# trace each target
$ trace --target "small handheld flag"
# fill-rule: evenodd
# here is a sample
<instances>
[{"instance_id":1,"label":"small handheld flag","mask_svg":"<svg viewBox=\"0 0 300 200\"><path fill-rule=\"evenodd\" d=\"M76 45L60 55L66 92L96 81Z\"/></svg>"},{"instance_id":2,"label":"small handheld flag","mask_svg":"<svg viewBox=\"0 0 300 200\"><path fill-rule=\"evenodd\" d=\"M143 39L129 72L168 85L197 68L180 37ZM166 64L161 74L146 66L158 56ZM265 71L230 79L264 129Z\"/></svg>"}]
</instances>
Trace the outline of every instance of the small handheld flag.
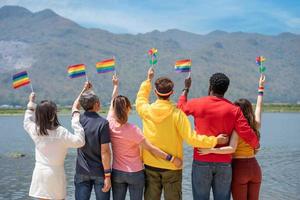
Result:
<instances>
[{"instance_id":1,"label":"small handheld flag","mask_svg":"<svg viewBox=\"0 0 300 200\"><path fill-rule=\"evenodd\" d=\"M115 71L115 59L113 58L111 59L109 59L98 62L96 64L97 73L106 73L110 72Z\"/></svg>"},{"instance_id":2,"label":"small handheld flag","mask_svg":"<svg viewBox=\"0 0 300 200\"><path fill-rule=\"evenodd\" d=\"M262 56L258 56L257 58L256 56L256 63L259 67L259 72L262 73L266 71L266 67L262 64L266 61L266 58Z\"/></svg>"},{"instance_id":3,"label":"small handheld flag","mask_svg":"<svg viewBox=\"0 0 300 200\"><path fill-rule=\"evenodd\" d=\"M84 64L76 64L78 65L73 65L68 67L68 75L71 79L80 77L85 76L86 76L86 68Z\"/></svg>"},{"instance_id":4,"label":"small handheld flag","mask_svg":"<svg viewBox=\"0 0 300 200\"><path fill-rule=\"evenodd\" d=\"M149 62L150 64L150 65L154 66L152 65L157 64L157 54L158 50L155 48L151 48L148 52L148 54L151 58Z\"/></svg>"},{"instance_id":5,"label":"small handheld flag","mask_svg":"<svg viewBox=\"0 0 300 200\"><path fill-rule=\"evenodd\" d=\"M192 63L191 59L183 59L185 60L180 60L176 61L175 66L175 72L180 73L187 72L191 72L191 67Z\"/></svg>"},{"instance_id":6,"label":"small handheld flag","mask_svg":"<svg viewBox=\"0 0 300 200\"><path fill-rule=\"evenodd\" d=\"M13 88L16 89L23 86L30 84L30 80L28 75L26 71L23 71L14 75L13 76L12 81L13 79Z\"/></svg>"}]
</instances>

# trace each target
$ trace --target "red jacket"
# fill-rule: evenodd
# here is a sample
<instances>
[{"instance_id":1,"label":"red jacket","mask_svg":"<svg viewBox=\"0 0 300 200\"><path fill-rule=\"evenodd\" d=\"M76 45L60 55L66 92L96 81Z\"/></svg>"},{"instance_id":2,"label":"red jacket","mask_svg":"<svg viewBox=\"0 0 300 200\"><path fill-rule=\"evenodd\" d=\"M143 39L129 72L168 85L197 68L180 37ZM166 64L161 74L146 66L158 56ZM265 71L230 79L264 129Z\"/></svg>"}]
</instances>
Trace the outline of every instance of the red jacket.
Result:
<instances>
[{"instance_id":1,"label":"red jacket","mask_svg":"<svg viewBox=\"0 0 300 200\"><path fill-rule=\"evenodd\" d=\"M259 144L258 139L254 131L250 127L242 112L238 106L236 106L227 99L213 96L208 96L201 98L197 98L187 101L187 98L183 95L179 97L177 106L184 112L188 115L192 115L194 117L195 129L198 134L204 134L210 136L216 136L222 133L230 135L232 134L233 130L236 130L240 138L241 138L255 149ZM231 162L232 156L231 154L217 154L199 155L196 148L194 148L194 159L198 161L207 162L224 162L228 163Z\"/></svg>"}]
</instances>

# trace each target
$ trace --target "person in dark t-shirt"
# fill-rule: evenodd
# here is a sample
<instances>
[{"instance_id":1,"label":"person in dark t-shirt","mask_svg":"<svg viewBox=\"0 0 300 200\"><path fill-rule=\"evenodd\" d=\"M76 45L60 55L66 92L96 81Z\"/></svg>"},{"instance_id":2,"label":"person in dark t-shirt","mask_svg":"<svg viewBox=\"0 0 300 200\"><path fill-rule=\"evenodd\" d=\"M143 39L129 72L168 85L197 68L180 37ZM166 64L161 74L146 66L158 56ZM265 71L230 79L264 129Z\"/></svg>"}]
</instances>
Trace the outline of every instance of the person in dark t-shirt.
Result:
<instances>
[{"instance_id":1,"label":"person in dark t-shirt","mask_svg":"<svg viewBox=\"0 0 300 200\"><path fill-rule=\"evenodd\" d=\"M109 144L110 140L109 124L107 120L103 118L97 113L100 109L100 101L97 95L91 90L90 90L80 95L79 100L80 104L85 111L80 116L80 122L84 130L86 143L85 145L77 150L76 172L74 180L75 186L75 200L89 200L93 186L94 187L95 195L97 200L109 200L110 196L111 178L110 180L111 170L111 153ZM87 83L86 84L91 88L91 84Z\"/></svg>"}]
</instances>

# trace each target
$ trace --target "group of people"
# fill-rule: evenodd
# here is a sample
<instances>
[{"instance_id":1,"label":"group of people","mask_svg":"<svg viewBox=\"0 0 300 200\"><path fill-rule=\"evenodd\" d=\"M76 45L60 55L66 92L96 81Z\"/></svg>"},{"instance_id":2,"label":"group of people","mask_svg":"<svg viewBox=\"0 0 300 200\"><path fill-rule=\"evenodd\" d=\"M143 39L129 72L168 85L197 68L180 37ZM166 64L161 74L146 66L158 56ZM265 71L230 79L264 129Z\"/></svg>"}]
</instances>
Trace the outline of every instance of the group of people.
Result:
<instances>
[{"instance_id":1,"label":"group of people","mask_svg":"<svg viewBox=\"0 0 300 200\"><path fill-rule=\"evenodd\" d=\"M153 103L149 102L155 70L149 68L147 78L141 85L136 98L136 110L143 123L143 130L127 121L132 107L127 97L118 94L119 79L115 74L112 79L113 87L111 103L106 120L97 113L101 107L99 97L93 92L91 83L87 82L73 104L71 123L75 133L71 133L59 123L57 115L57 108L54 102L46 100L42 101L38 104L35 103L35 94L31 92L24 119L24 127L31 137L35 144L35 157L36 161L31 183L29 195L40 200L49 199L66 199L66 178L64 168L64 162L68 148L77 148L76 172L74 178L76 200L89 200L94 187L95 195L97 200L109 200L111 187L113 200L125 200L128 189L130 200L160 200L163 191L165 200L182 200L182 177L183 141L194 147L194 155L192 169L192 191L194 200L209 200L211 188L215 200L229 200L232 194L233 199L240 200L258 200L261 181L261 171L255 155L259 149L259 130L261 123L261 111L265 78L262 74L260 78L256 108L254 113L251 103L246 99L240 99L233 103L224 98L230 82L229 78L223 73L216 73L211 76L209 82L208 96L187 100L192 81L190 76L185 79L184 87L176 107L170 99L174 91L174 83L167 77L159 77L154 84L154 90L157 100ZM193 115L195 126L195 131L191 126L187 115ZM81 106L84 112L80 113Z\"/></svg>"}]
</instances>

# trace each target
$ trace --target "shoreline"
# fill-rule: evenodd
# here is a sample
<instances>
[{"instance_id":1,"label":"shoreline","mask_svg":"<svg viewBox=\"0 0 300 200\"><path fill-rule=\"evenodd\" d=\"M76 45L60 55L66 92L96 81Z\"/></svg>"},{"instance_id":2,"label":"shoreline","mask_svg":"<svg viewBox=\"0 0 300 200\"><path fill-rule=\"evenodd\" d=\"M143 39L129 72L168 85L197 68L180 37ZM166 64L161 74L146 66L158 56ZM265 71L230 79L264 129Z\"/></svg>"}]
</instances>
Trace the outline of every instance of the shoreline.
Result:
<instances>
[{"instance_id":1,"label":"shoreline","mask_svg":"<svg viewBox=\"0 0 300 200\"><path fill-rule=\"evenodd\" d=\"M300 113L300 104L264 104L263 107L263 113ZM0 116L20 116L24 115L25 111L25 108L8 108L10 109L4 108L0 108ZM71 108L62 107L58 109L58 115L66 116L67 115L71 115ZM98 113L103 114L107 114L109 108L105 107ZM253 105L254 110L255 109L255 105ZM132 111L135 112L135 109Z\"/></svg>"}]
</instances>

